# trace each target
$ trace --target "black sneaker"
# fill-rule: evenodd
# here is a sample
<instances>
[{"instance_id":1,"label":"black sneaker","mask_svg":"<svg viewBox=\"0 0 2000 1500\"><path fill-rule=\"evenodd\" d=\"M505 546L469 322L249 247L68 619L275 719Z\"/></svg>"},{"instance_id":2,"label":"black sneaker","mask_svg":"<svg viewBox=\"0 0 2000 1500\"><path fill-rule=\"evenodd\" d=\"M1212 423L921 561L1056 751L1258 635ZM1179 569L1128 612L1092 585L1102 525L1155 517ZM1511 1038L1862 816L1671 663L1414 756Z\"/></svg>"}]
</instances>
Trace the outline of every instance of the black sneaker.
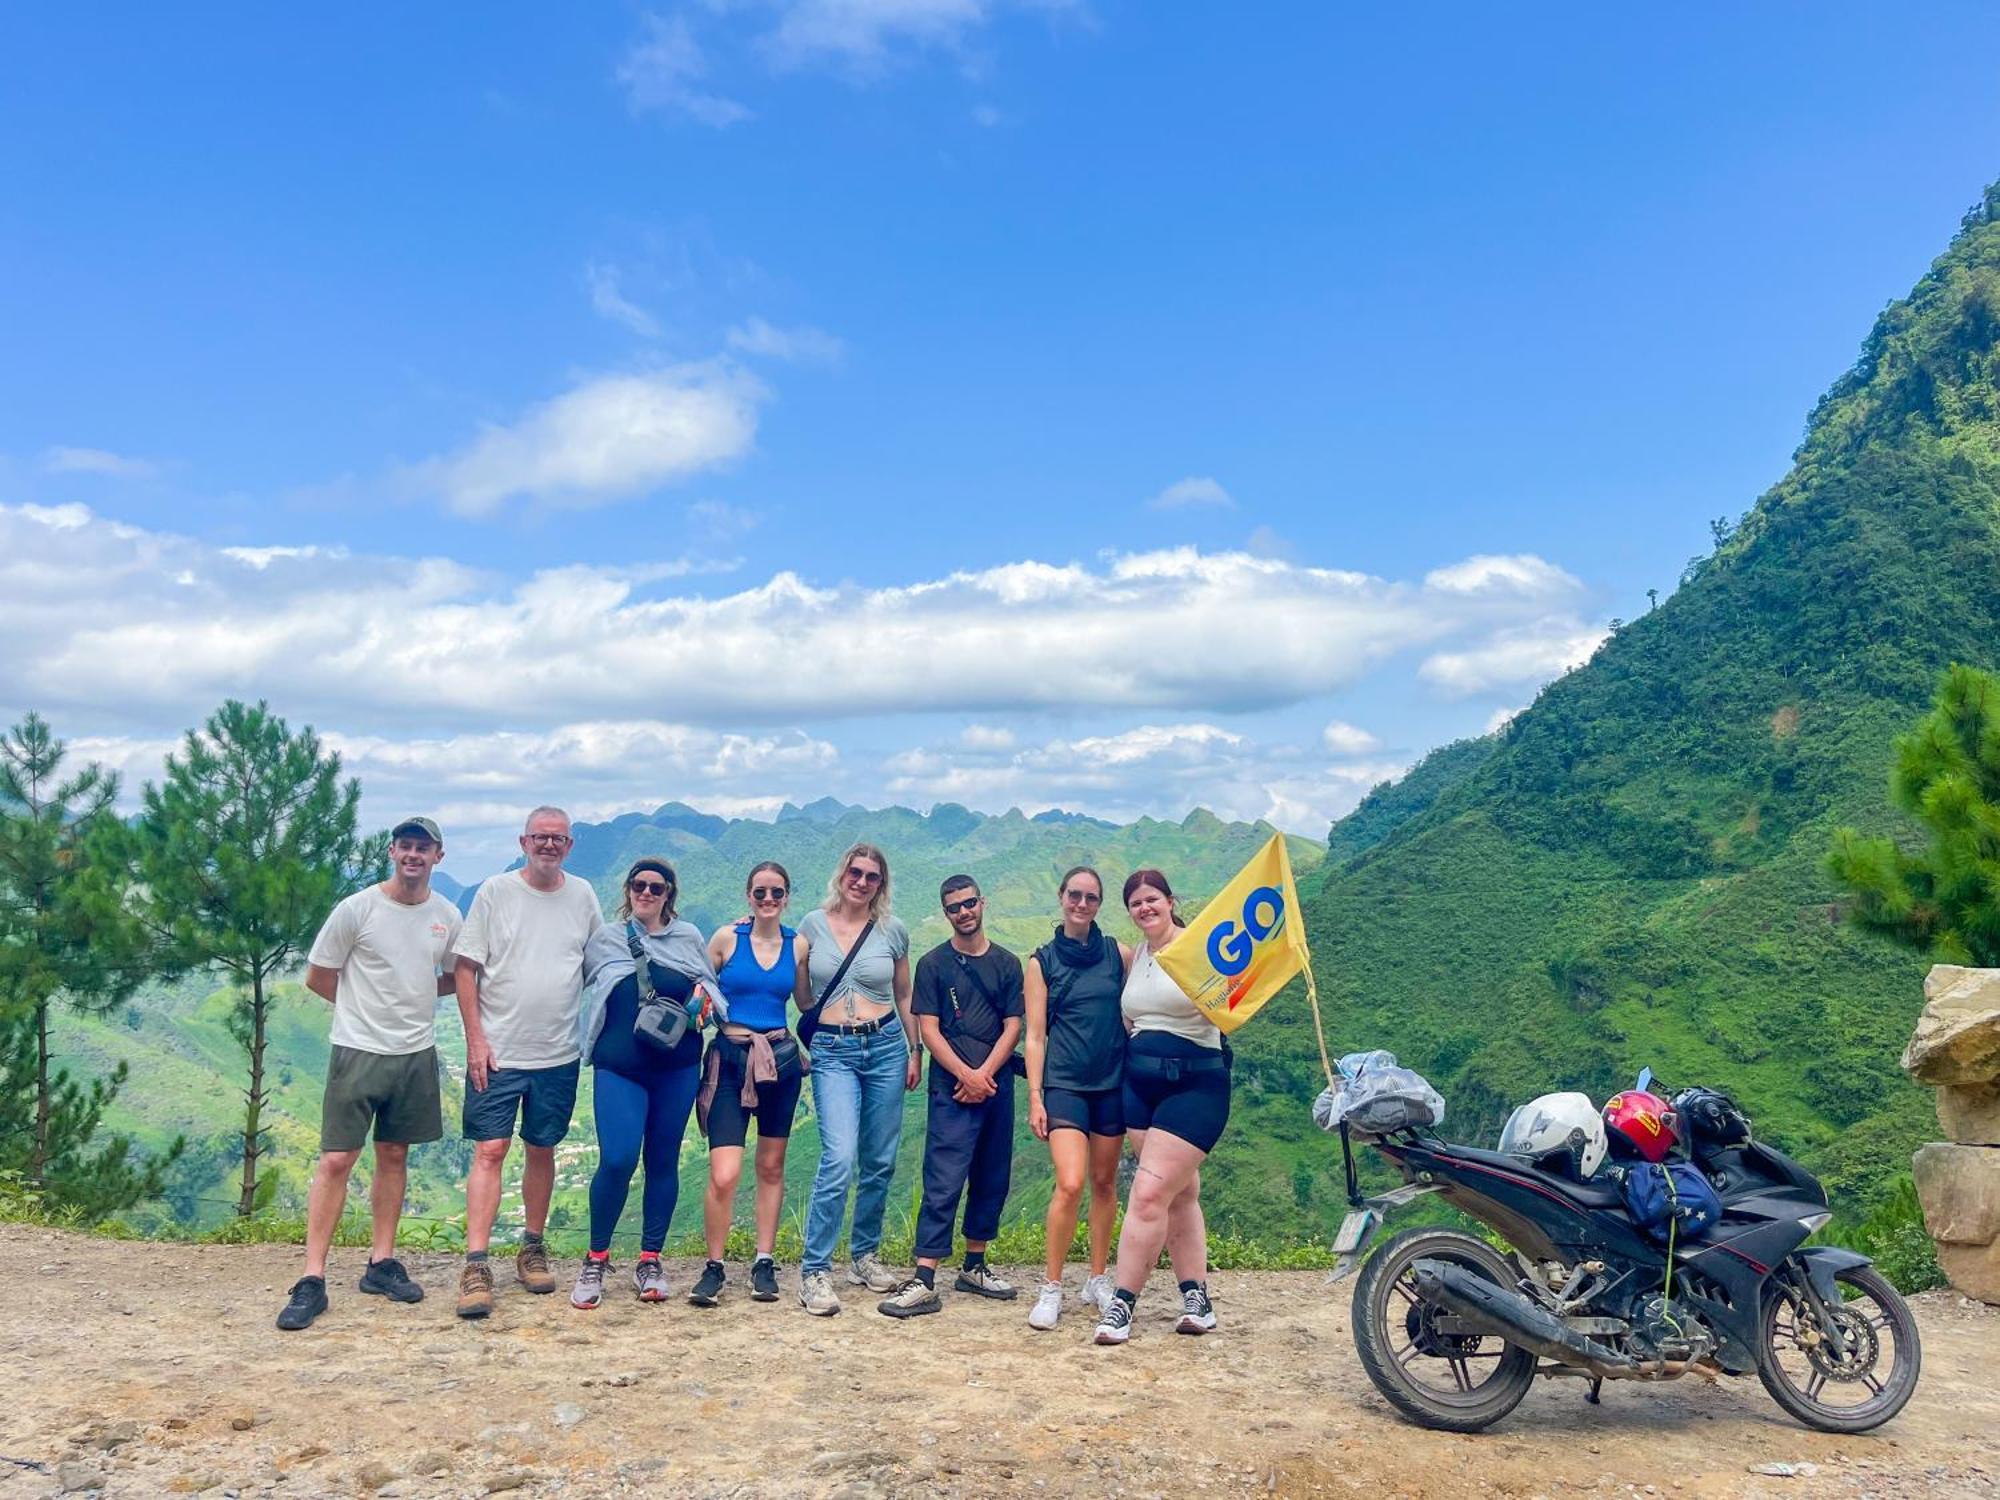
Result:
<instances>
[{"instance_id":1,"label":"black sneaker","mask_svg":"<svg viewBox=\"0 0 2000 1500\"><path fill-rule=\"evenodd\" d=\"M398 1259L391 1258L376 1262L371 1262L359 1282L359 1290L364 1293L384 1296L395 1302L414 1303L422 1301L425 1294L422 1287L410 1279L403 1264Z\"/></svg>"},{"instance_id":2,"label":"black sneaker","mask_svg":"<svg viewBox=\"0 0 2000 1500\"><path fill-rule=\"evenodd\" d=\"M1176 1331L1181 1334L1200 1335L1216 1330L1217 1320L1204 1282L1183 1290L1183 1312L1176 1325Z\"/></svg>"},{"instance_id":3,"label":"black sneaker","mask_svg":"<svg viewBox=\"0 0 2000 1500\"><path fill-rule=\"evenodd\" d=\"M704 1270L688 1294L688 1301L695 1306L704 1307L716 1306L726 1282L725 1268L721 1262L711 1260L706 1263Z\"/></svg>"},{"instance_id":4,"label":"black sneaker","mask_svg":"<svg viewBox=\"0 0 2000 1500\"><path fill-rule=\"evenodd\" d=\"M775 1261L769 1257L759 1257L752 1265L750 1276L752 1299L761 1302L777 1301L780 1295L776 1274Z\"/></svg>"},{"instance_id":5,"label":"black sneaker","mask_svg":"<svg viewBox=\"0 0 2000 1500\"><path fill-rule=\"evenodd\" d=\"M308 1276L299 1279L291 1289L289 1301L277 1316L276 1325L280 1330L295 1331L306 1329L328 1306L324 1277Z\"/></svg>"}]
</instances>

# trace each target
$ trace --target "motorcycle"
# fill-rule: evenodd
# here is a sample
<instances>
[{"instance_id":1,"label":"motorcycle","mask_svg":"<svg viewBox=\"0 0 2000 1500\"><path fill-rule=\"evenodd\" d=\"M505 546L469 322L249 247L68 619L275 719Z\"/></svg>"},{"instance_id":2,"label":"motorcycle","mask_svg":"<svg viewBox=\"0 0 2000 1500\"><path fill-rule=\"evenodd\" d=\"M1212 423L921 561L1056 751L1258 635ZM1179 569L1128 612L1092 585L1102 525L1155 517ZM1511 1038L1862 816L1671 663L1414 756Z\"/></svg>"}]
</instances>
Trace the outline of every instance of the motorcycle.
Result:
<instances>
[{"instance_id":1,"label":"motorcycle","mask_svg":"<svg viewBox=\"0 0 2000 1500\"><path fill-rule=\"evenodd\" d=\"M1831 1218L1824 1189L1808 1170L1768 1145L1748 1139L1694 1153L1722 1202L1722 1216L1701 1239L1657 1246L1631 1221L1612 1173L1584 1179L1520 1157L1446 1142L1421 1127L1367 1138L1403 1175L1404 1185L1369 1199L1360 1194L1350 1130L1340 1126L1350 1212L1336 1237L1337 1279L1353 1271L1389 1212L1430 1194L1491 1228L1508 1247L1504 1253L1476 1235L1439 1227L1410 1228L1389 1238L1363 1262L1353 1293L1352 1326L1358 1355L1372 1382L1397 1411L1424 1427L1460 1432L1483 1430L1512 1412L1538 1376L1585 1378L1594 1404L1605 1380L1665 1381L1696 1372L1742 1377L1754 1371L1778 1406L1803 1425L1838 1434L1868 1431L1895 1417L1915 1390L1921 1366L1919 1333L1906 1302L1864 1256L1848 1249L1803 1243Z\"/></svg>"}]
</instances>

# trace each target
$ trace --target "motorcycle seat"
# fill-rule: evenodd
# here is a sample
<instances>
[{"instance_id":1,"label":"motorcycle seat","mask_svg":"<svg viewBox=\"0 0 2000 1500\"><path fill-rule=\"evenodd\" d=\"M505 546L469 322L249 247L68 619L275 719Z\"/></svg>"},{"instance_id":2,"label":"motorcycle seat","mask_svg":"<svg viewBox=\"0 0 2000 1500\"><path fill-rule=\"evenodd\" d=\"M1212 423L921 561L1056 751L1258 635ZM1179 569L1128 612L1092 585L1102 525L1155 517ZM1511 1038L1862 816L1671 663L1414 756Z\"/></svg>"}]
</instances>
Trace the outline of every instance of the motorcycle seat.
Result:
<instances>
[{"instance_id":1,"label":"motorcycle seat","mask_svg":"<svg viewBox=\"0 0 2000 1500\"><path fill-rule=\"evenodd\" d=\"M1559 1192L1583 1206L1595 1209L1621 1209L1623 1205L1622 1191L1616 1182L1604 1177L1580 1180L1566 1174L1544 1170L1525 1157L1454 1144L1449 1150L1453 1156L1503 1169L1509 1173L1531 1179L1540 1185Z\"/></svg>"}]
</instances>

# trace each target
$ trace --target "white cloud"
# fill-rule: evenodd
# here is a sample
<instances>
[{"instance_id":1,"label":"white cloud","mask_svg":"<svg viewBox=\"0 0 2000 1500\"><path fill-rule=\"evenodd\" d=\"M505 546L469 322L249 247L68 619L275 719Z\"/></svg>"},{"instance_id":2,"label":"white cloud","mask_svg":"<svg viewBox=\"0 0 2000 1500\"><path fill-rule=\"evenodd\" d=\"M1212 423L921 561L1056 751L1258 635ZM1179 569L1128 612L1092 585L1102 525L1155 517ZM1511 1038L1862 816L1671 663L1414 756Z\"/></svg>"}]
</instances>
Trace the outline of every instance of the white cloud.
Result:
<instances>
[{"instance_id":1,"label":"white cloud","mask_svg":"<svg viewBox=\"0 0 2000 1500\"><path fill-rule=\"evenodd\" d=\"M790 0L769 40L776 60L783 65L797 65L817 60L831 60L866 70L880 66L897 47L953 49L988 19L991 7L985 0Z\"/></svg>"},{"instance_id":2,"label":"white cloud","mask_svg":"<svg viewBox=\"0 0 2000 1500\"><path fill-rule=\"evenodd\" d=\"M100 449L64 446L57 446L46 449L40 459L44 470L51 473L85 473L114 478L136 480L153 478L159 474L161 466L155 461L118 454Z\"/></svg>"},{"instance_id":3,"label":"white cloud","mask_svg":"<svg viewBox=\"0 0 2000 1500\"><path fill-rule=\"evenodd\" d=\"M1195 507L1207 507L1234 508L1236 501L1221 484L1211 477L1189 476L1172 483L1147 502L1153 509L1177 509Z\"/></svg>"},{"instance_id":4,"label":"white cloud","mask_svg":"<svg viewBox=\"0 0 2000 1500\"><path fill-rule=\"evenodd\" d=\"M706 499L689 504L686 511L693 526L702 537L719 542L731 542L754 530L761 522L761 516L747 508L712 499Z\"/></svg>"},{"instance_id":5,"label":"white cloud","mask_svg":"<svg viewBox=\"0 0 2000 1500\"><path fill-rule=\"evenodd\" d=\"M490 515L511 499L524 498L555 506L601 505L720 466L746 453L753 444L763 387L745 373L723 363L678 365L649 373L595 377L529 411L511 425L490 426L462 450L421 463L404 472L406 480L420 490L437 494L458 514L473 517Z\"/></svg>"},{"instance_id":6,"label":"white cloud","mask_svg":"<svg viewBox=\"0 0 2000 1500\"><path fill-rule=\"evenodd\" d=\"M1422 662L1418 675L1455 697L1502 689L1513 691L1524 685L1540 684L1588 660L1609 633L1605 628L1587 624L1566 613L1499 629L1484 641L1469 648L1436 653Z\"/></svg>"},{"instance_id":7,"label":"white cloud","mask_svg":"<svg viewBox=\"0 0 2000 1500\"><path fill-rule=\"evenodd\" d=\"M643 308L623 296L620 274L615 266L593 261L585 267L584 280L595 312L609 321L617 323L640 335L650 338L657 337L661 331L657 320Z\"/></svg>"},{"instance_id":8,"label":"white cloud","mask_svg":"<svg viewBox=\"0 0 2000 1500\"><path fill-rule=\"evenodd\" d=\"M1339 720L1329 721L1322 731L1322 742L1328 751L1341 755L1358 755L1378 750L1382 743L1374 734Z\"/></svg>"},{"instance_id":9,"label":"white cloud","mask_svg":"<svg viewBox=\"0 0 2000 1500\"><path fill-rule=\"evenodd\" d=\"M998 109L990 105L981 104L974 107L970 112L973 122L983 128L992 129L1003 123L1003 116Z\"/></svg>"},{"instance_id":10,"label":"white cloud","mask_svg":"<svg viewBox=\"0 0 2000 1500\"><path fill-rule=\"evenodd\" d=\"M751 111L741 103L703 89L698 84L709 72L706 57L683 16L665 17L650 12L643 17L640 34L617 65L616 76L625 91L629 107L636 113L656 111L682 114L710 127L723 128L751 118Z\"/></svg>"},{"instance_id":11,"label":"white cloud","mask_svg":"<svg viewBox=\"0 0 2000 1500\"><path fill-rule=\"evenodd\" d=\"M1564 570L1533 554L1491 555L1481 554L1430 572L1425 579L1426 587L1442 593L1469 594L1508 592L1537 595L1580 588L1578 581Z\"/></svg>"},{"instance_id":12,"label":"white cloud","mask_svg":"<svg viewBox=\"0 0 2000 1500\"><path fill-rule=\"evenodd\" d=\"M1551 630L1552 599L1448 592L1286 561L1184 548L1115 556L1094 567L1023 562L885 587L817 586L788 571L720 596L661 591L661 582L700 567L684 558L636 559L622 568L563 567L505 584L446 559L355 556L282 547L217 547L98 518L80 507L0 508L0 703L90 706L103 718L177 729L227 695L269 695L286 710L345 727L397 722L498 730L530 710L542 723L623 718L639 703L671 704L675 718L694 724L784 723L908 712L986 717L1027 708L1225 713L1276 707L1338 691L1406 650L1431 650L1424 676L1453 692L1553 675L1600 638L1575 624Z\"/></svg>"},{"instance_id":13,"label":"white cloud","mask_svg":"<svg viewBox=\"0 0 2000 1500\"><path fill-rule=\"evenodd\" d=\"M760 317L753 316L727 332L726 340L729 347L745 354L792 362L838 363L844 355L845 345L838 337L807 325L784 328L776 327Z\"/></svg>"},{"instance_id":14,"label":"white cloud","mask_svg":"<svg viewBox=\"0 0 2000 1500\"><path fill-rule=\"evenodd\" d=\"M1527 704L1514 707L1503 707L1495 710L1489 717L1483 731L1487 734L1491 734L1507 726L1524 711Z\"/></svg>"},{"instance_id":15,"label":"white cloud","mask_svg":"<svg viewBox=\"0 0 2000 1500\"><path fill-rule=\"evenodd\" d=\"M961 745L973 750L1009 750L1016 744L1017 738L1014 731L1003 726L972 724L963 729L958 739Z\"/></svg>"}]
</instances>

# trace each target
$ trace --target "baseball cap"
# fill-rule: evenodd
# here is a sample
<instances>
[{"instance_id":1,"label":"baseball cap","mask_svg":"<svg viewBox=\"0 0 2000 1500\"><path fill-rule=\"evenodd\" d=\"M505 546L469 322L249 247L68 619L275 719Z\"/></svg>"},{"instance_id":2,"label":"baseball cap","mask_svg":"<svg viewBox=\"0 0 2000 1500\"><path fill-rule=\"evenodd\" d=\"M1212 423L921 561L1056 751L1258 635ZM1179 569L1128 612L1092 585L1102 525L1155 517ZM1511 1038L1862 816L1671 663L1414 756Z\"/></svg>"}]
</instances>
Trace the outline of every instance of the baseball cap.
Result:
<instances>
[{"instance_id":1,"label":"baseball cap","mask_svg":"<svg viewBox=\"0 0 2000 1500\"><path fill-rule=\"evenodd\" d=\"M442 835L436 822L430 818L421 816L412 816L401 820L392 827L390 834L391 840L408 835L421 834L440 846L443 842Z\"/></svg>"}]
</instances>

